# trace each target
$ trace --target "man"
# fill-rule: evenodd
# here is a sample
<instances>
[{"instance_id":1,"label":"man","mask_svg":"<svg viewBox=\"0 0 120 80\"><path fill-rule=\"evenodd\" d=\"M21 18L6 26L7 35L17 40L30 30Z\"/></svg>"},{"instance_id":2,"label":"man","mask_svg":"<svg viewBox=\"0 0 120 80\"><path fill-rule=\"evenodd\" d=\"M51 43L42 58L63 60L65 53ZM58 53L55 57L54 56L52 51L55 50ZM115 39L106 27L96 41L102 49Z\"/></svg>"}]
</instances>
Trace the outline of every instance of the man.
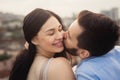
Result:
<instances>
[{"instance_id":1,"label":"man","mask_svg":"<svg viewBox=\"0 0 120 80\"><path fill-rule=\"evenodd\" d=\"M65 35L65 45L67 49L67 51L73 55L79 56L81 59L82 60L80 64L78 64L75 74L77 80L120 80L120 47L115 47L116 42L118 41L119 35L119 26L113 21L109 18L102 14L95 13L85 10L81 12L78 17L71 25Z\"/></svg>"}]
</instances>

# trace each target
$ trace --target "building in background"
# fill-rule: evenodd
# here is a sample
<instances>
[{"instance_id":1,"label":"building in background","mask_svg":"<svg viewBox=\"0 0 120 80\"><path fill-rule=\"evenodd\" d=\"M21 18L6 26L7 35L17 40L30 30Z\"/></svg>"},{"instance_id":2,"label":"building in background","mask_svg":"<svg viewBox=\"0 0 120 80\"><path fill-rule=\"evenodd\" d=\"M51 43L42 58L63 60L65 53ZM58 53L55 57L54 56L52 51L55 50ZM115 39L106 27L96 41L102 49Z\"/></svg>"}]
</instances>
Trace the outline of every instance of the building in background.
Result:
<instances>
[{"instance_id":1,"label":"building in background","mask_svg":"<svg viewBox=\"0 0 120 80\"><path fill-rule=\"evenodd\" d=\"M119 9L117 8L113 8L109 10L102 10L101 13L104 14L109 17L115 21L116 21L116 22L119 26L120 24L119 11ZM120 46L120 37L118 43Z\"/></svg>"},{"instance_id":2,"label":"building in background","mask_svg":"<svg viewBox=\"0 0 120 80\"><path fill-rule=\"evenodd\" d=\"M109 10L102 10L101 13L104 14L109 17L115 21L120 25L119 13L119 9L117 8L113 8Z\"/></svg>"}]
</instances>

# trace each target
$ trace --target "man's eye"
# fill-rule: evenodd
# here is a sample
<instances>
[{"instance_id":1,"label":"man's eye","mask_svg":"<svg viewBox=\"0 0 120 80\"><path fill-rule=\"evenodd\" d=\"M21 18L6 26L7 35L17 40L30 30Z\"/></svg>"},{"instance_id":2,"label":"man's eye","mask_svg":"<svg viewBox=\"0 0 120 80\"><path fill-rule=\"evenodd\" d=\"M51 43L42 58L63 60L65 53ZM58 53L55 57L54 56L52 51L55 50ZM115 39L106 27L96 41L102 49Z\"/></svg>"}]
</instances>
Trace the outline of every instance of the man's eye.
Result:
<instances>
[{"instance_id":1,"label":"man's eye","mask_svg":"<svg viewBox=\"0 0 120 80\"><path fill-rule=\"evenodd\" d=\"M58 31L60 32L63 31L62 27L60 27Z\"/></svg>"},{"instance_id":2,"label":"man's eye","mask_svg":"<svg viewBox=\"0 0 120 80\"><path fill-rule=\"evenodd\" d=\"M58 31L60 32L64 30L60 29Z\"/></svg>"}]
</instances>

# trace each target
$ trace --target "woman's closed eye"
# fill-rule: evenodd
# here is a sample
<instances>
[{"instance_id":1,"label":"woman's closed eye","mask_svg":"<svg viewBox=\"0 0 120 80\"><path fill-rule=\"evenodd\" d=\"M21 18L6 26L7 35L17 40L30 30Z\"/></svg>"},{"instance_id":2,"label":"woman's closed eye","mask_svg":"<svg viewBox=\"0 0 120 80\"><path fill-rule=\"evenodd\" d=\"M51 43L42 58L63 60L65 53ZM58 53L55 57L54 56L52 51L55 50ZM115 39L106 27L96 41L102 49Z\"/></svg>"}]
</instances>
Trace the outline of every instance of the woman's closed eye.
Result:
<instances>
[{"instance_id":1,"label":"woman's closed eye","mask_svg":"<svg viewBox=\"0 0 120 80\"><path fill-rule=\"evenodd\" d=\"M49 30L48 35L54 35L54 31L50 31Z\"/></svg>"}]
</instances>

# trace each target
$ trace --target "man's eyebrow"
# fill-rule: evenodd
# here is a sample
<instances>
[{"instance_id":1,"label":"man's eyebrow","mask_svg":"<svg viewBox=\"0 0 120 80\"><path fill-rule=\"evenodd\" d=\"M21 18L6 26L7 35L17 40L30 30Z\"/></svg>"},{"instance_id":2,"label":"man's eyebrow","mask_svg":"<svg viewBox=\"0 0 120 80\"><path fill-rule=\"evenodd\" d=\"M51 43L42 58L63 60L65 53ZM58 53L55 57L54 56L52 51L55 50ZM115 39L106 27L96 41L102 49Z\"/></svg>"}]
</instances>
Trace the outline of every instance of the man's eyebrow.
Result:
<instances>
[{"instance_id":1,"label":"man's eyebrow","mask_svg":"<svg viewBox=\"0 0 120 80\"><path fill-rule=\"evenodd\" d=\"M61 23L58 27L62 27Z\"/></svg>"},{"instance_id":2,"label":"man's eyebrow","mask_svg":"<svg viewBox=\"0 0 120 80\"><path fill-rule=\"evenodd\" d=\"M71 39L70 31L68 29L68 34Z\"/></svg>"}]
</instances>

